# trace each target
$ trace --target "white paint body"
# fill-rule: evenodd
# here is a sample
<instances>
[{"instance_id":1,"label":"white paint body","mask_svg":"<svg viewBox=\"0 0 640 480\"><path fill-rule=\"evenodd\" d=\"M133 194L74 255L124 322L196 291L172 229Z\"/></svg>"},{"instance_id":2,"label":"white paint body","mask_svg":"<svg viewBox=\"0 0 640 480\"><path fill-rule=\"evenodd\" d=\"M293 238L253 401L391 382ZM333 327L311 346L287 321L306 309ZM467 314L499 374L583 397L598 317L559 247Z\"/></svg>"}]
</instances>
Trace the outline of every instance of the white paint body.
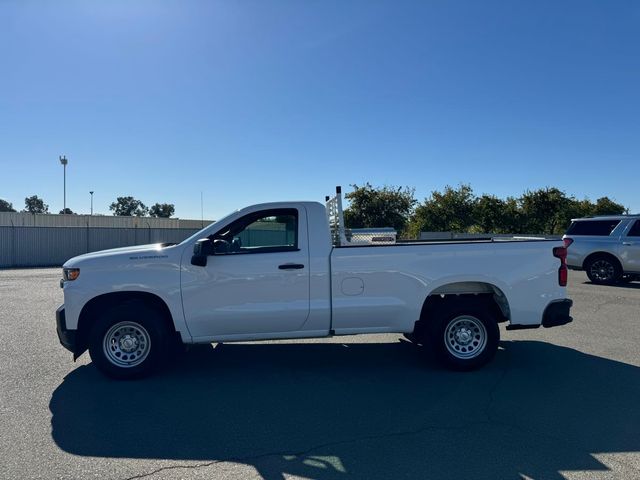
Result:
<instances>
[{"instance_id":1,"label":"white paint body","mask_svg":"<svg viewBox=\"0 0 640 480\"><path fill-rule=\"evenodd\" d=\"M503 299L505 313L512 325L540 325L545 307L551 302L566 298L566 289L558 284L559 260L553 256L552 249L563 242L541 240L521 241L434 242L358 247L332 247L325 206L314 202L288 202L255 205L238 211L209 226L178 245L164 247L152 245L95 252L70 259L63 267L80 269L79 279L64 283L66 329L75 330L83 307L96 296L116 292L146 292L158 296L168 307L176 329L185 343L309 337L357 333L412 332L425 300L432 294L493 292ZM205 267L190 264L196 241L214 234L244 215L275 208L295 208L298 212L298 247L297 251L210 256ZM277 267L287 263L303 264L305 268L283 271Z\"/></svg>"}]
</instances>

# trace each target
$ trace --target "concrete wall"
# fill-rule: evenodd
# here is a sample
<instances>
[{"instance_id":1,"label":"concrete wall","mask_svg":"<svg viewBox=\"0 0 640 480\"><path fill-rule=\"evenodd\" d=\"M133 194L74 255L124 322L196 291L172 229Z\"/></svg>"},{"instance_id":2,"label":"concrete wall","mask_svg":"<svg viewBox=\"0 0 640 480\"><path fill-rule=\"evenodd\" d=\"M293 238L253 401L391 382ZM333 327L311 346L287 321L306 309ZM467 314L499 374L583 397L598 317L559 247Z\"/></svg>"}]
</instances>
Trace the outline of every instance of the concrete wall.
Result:
<instances>
[{"instance_id":1,"label":"concrete wall","mask_svg":"<svg viewBox=\"0 0 640 480\"><path fill-rule=\"evenodd\" d=\"M0 226L0 268L23 267L59 266L71 257L90 252L112 248L153 243L162 243L167 242L178 243L201 229L197 228L119 228L97 227L62 227Z\"/></svg>"},{"instance_id":2,"label":"concrete wall","mask_svg":"<svg viewBox=\"0 0 640 480\"><path fill-rule=\"evenodd\" d=\"M132 228L176 228L199 229L210 224L213 220L201 220L170 218L94 215L71 215L49 214L36 214L17 212L0 212L0 226L29 226L52 227L109 227Z\"/></svg>"}]
</instances>

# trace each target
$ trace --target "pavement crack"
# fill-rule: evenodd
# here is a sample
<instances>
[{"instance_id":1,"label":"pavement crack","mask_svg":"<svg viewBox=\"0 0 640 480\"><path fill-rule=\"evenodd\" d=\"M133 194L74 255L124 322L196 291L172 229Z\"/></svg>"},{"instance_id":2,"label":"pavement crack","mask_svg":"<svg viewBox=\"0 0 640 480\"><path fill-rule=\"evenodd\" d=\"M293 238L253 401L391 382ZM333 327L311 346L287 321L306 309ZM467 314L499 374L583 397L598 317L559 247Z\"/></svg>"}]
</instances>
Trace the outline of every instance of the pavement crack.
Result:
<instances>
[{"instance_id":1,"label":"pavement crack","mask_svg":"<svg viewBox=\"0 0 640 480\"><path fill-rule=\"evenodd\" d=\"M127 477L122 480L133 480L147 478L162 472L171 470L184 469L194 469L203 468L214 465L218 463L222 463L227 460L214 460L209 462L189 465L171 465L163 467L158 468L150 472L145 473Z\"/></svg>"},{"instance_id":2,"label":"pavement crack","mask_svg":"<svg viewBox=\"0 0 640 480\"><path fill-rule=\"evenodd\" d=\"M492 418L491 410L496 399L496 393L506 377L510 369L510 364L507 360L501 373L489 391L489 397L485 409L486 420L482 421L468 422L457 426L425 425L415 429L369 435L318 444L303 450L295 451L277 451L245 456L214 460L207 462L189 465L172 465L159 468L150 472L129 477L122 480L136 480L150 477L167 470L206 468L217 464L229 462L244 463L274 456L281 456L288 455L297 457L307 455L317 450L348 444L388 438L396 438L417 435L430 431L449 431L462 430L479 425L499 425L510 428L519 429L517 425L510 425Z\"/></svg>"},{"instance_id":3,"label":"pavement crack","mask_svg":"<svg viewBox=\"0 0 640 480\"><path fill-rule=\"evenodd\" d=\"M619 305L622 300L622 297L616 296L615 298L602 301L602 302L596 304L593 309L592 313L598 313L604 308L611 305Z\"/></svg>"},{"instance_id":4,"label":"pavement crack","mask_svg":"<svg viewBox=\"0 0 640 480\"><path fill-rule=\"evenodd\" d=\"M240 463L244 463L274 456L303 456L324 448L367 441L416 435L429 431L436 430L444 431L451 430L463 430L471 426L479 424L485 424L488 422L472 422L461 425L452 427L433 425L427 425L416 429L376 434L346 439L314 445L303 450L295 451L288 450L269 452L256 455L252 455L213 460L208 462L188 465L171 465L159 468L149 472L127 477L121 480L134 480L148 478L159 473L170 470L185 469L195 469L204 468L218 464L231 462Z\"/></svg>"}]
</instances>

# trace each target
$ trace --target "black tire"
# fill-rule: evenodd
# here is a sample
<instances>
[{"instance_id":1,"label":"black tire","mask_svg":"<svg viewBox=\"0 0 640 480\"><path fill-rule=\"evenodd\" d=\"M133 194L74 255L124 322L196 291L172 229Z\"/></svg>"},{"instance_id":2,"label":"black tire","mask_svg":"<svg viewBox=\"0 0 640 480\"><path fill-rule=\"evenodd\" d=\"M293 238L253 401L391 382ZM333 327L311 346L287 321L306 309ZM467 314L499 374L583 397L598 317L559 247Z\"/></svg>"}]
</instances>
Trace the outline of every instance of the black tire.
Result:
<instances>
[{"instance_id":1,"label":"black tire","mask_svg":"<svg viewBox=\"0 0 640 480\"><path fill-rule=\"evenodd\" d=\"M498 349L500 334L496 316L494 310L483 302L471 300L452 300L433 313L428 321L429 325L426 341L438 360L447 368L458 371L468 371L478 369L492 360Z\"/></svg>"},{"instance_id":2,"label":"black tire","mask_svg":"<svg viewBox=\"0 0 640 480\"><path fill-rule=\"evenodd\" d=\"M139 378L149 375L160 367L169 349L171 339L162 313L140 301L132 301L113 306L99 316L90 332L89 339L89 353L94 364L103 374L116 379L130 379Z\"/></svg>"},{"instance_id":3,"label":"black tire","mask_svg":"<svg viewBox=\"0 0 640 480\"><path fill-rule=\"evenodd\" d=\"M606 255L597 255L589 258L585 263L584 268L589 279L592 283L602 285L612 285L620 281L623 273L619 262L613 257Z\"/></svg>"}]
</instances>

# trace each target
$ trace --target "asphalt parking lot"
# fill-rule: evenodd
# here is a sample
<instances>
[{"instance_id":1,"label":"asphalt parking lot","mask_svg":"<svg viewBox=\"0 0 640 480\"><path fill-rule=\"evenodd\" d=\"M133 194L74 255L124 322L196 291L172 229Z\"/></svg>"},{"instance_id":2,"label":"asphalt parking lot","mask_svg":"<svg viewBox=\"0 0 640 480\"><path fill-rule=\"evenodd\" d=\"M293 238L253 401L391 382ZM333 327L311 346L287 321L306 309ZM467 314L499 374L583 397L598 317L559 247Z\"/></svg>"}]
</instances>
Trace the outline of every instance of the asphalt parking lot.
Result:
<instances>
[{"instance_id":1,"label":"asphalt parking lot","mask_svg":"<svg viewBox=\"0 0 640 480\"><path fill-rule=\"evenodd\" d=\"M531 479L640 478L640 282L616 287L592 286L581 272L571 273L569 293L574 300L574 323L563 327L502 333L502 345L494 363L474 373L451 373L422 358L419 349L394 335L336 338L324 341L229 344L194 348L161 374L135 383L106 380L93 368L87 354L73 364L70 354L57 343L53 312L63 299L58 284L60 269L0 270L0 325L0 479L133 479L295 478L326 479L472 479Z\"/></svg>"}]
</instances>

